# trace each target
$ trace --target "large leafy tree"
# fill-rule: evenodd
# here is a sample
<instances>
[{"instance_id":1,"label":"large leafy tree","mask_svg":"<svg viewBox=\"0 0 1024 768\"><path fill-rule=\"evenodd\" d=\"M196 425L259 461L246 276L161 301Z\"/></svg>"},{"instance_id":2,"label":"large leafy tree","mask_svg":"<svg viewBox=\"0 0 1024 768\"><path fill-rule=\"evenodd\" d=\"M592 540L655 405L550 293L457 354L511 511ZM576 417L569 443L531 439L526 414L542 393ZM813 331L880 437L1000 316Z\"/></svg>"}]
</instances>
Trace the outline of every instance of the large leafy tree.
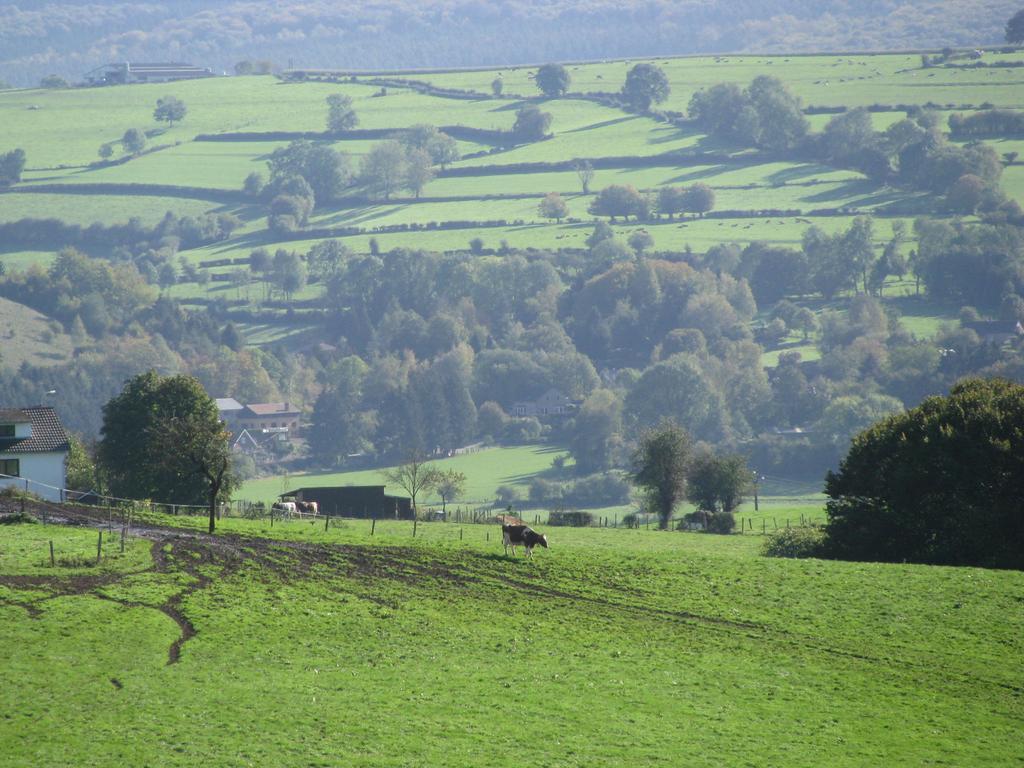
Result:
<instances>
[{"instance_id":1,"label":"large leafy tree","mask_svg":"<svg viewBox=\"0 0 1024 768\"><path fill-rule=\"evenodd\" d=\"M163 377L152 370L128 380L121 393L104 405L99 459L113 495L133 499L150 499L171 504L209 505L209 531L214 532L216 503L229 498L235 482L231 469L229 435L219 418L216 405L195 377L183 375Z\"/></svg>"},{"instance_id":2,"label":"large leafy tree","mask_svg":"<svg viewBox=\"0 0 1024 768\"><path fill-rule=\"evenodd\" d=\"M1024 568L1024 392L1024 386L1003 379L973 379L956 385L948 396L928 398L916 409L889 417L857 436L837 473L829 473L826 483L828 521L827 542L833 554L849 559Z\"/></svg>"},{"instance_id":3,"label":"large leafy tree","mask_svg":"<svg viewBox=\"0 0 1024 768\"><path fill-rule=\"evenodd\" d=\"M1007 42L1014 45L1018 45L1024 42L1024 9L1021 9L1010 18L1006 25L1005 32L1005 38Z\"/></svg>"},{"instance_id":4,"label":"large leafy tree","mask_svg":"<svg viewBox=\"0 0 1024 768\"><path fill-rule=\"evenodd\" d=\"M537 86L546 97L558 97L567 92L570 82L570 76L565 67L559 64L549 63L540 67L534 78Z\"/></svg>"},{"instance_id":5,"label":"large leafy tree","mask_svg":"<svg viewBox=\"0 0 1024 768\"><path fill-rule=\"evenodd\" d=\"M642 435L633 457L633 481L646 496L648 504L658 515L661 529L667 528L675 508L684 498L688 471L692 454L692 445L690 437L686 431L672 421L663 421L657 426L647 431Z\"/></svg>"},{"instance_id":6,"label":"large leafy tree","mask_svg":"<svg viewBox=\"0 0 1024 768\"><path fill-rule=\"evenodd\" d=\"M174 122L183 120L187 112L187 107L185 103L176 97L172 96L166 96L157 100L156 107L154 111L154 119L160 122L167 122L168 126L172 126Z\"/></svg>"},{"instance_id":7,"label":"large leafy tree","mask_svg":"<svg viewBox=\"0 0 1024 768\"><path fill-rule=\"evenodd\" d=\"M621 92L631 106L637 109L646 110L653 104L662 102L669 96L670 88L667 77L662 69L655 65L647 63L638 63L629 70Z\"/></svg>"},{"instance_id":8,"label":"large leafy tree","mask_svg":"<svg viewBox=\"0 0 1024 768\"><path fill-rule=\"evenodd\" d=\"M717 455L707 452L698 455L693 459L688 478L687 497L701 510L712 513L725 512L733 512L743 500L743 495L751 483L751 475L742 456L736 455Z\"/></svg>"},{"instance_id":9,"label":"large leafy tree","mask_svg":"<svg viewBox=\"0 0 1024 768\"><path fill-rule=\"evenodd\" d=\"M1 188L20 181L26 160L26 156L24 150L18 148L0 155L0 188Z\"/></svg>"},{"instance_id":10,"label":"large leafy tree","mask_svg":"<svg viewBox=\"0 0 1024 768\"><path fill-rule=\"evenodd\" d=\"M342 132L355 128L358 124L358 116L353 106L352 98L348 94L330 94L326 99L328 108L327 131L334 133Z\"/></svg>"},{"instance_id":11,"label":"large leafy tree","mask_svg":"<svg viewBox=\"0 0 1024 768\"><path fill-rule=\"evenodd\" d=\"M513 138L519 142L532 142L542 140L547 134L553 119L551 113L542 111L535 105L530 104L523 107L517 111L516 120L512 129Z\"/></svg>"}]
</instances>

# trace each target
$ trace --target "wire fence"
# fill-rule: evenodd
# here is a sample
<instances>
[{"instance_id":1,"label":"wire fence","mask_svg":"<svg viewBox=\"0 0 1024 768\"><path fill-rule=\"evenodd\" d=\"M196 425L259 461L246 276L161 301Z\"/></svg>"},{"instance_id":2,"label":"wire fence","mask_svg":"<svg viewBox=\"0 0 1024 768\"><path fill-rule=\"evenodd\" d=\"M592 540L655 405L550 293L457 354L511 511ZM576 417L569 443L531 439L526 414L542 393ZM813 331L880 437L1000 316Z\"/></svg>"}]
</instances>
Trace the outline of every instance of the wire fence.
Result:
<instances>
[{"instance_id":1,"label":"wire fence","mask_svg":"<svg viewBox=\"0 0 1024 768\"><path fill-rule=\"evenodd\" d=\"M540 509L502 505L492 501L466 503L442 507L430 506L421 507L412 522L441 522L457 524L496 524L505 515L528 524L589 528L659 528L659 517L640 509L626 510L605 514L565 508ZM208 505L182 504L119 497L94 491L83 491L63 488L24 477L0 474L0 489L5 486L51 503L50 511L56 516L62 504L86 505L106 516L109 528L113 528L115 517L124 528L146 513L176 516L207 516L210 510ZM824 498L761 496L758 505L767 509L744 510L735 514L733 532L765 534L787 528L824 525L827 520L821 508ZM305 511L287 506L241 499L218 503L214 510L216 519L233 518L276 521L286 520L377 519L373 514L344 514L344 510ZM708 531L711 527L709 515L692 514L670 516L667 527L672 530ZM795 509L805 505L815 507L820 514ZM389 520L390 516L381 514L378 519Z\"/></svg>"}]
</instances>

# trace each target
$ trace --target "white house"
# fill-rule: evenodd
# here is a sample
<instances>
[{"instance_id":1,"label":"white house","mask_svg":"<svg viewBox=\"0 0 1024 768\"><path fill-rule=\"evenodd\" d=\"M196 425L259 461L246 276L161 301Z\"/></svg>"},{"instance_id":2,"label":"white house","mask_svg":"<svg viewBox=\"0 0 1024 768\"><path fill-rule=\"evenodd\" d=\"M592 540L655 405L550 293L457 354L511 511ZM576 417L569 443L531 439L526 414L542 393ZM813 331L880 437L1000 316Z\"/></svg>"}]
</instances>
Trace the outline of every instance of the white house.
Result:
<instances>
[{"instance_id":1,"label":"white house","mask_svg":"<svg viewBox=\"0 0 1024 768\"><path fill-rule=\"evenodd\" d=\"M68 435L53 408L46 406L35 406L18 409L0 409L0 486L13 485L30 491L47 500L62 501L62 490L66 485L66 469L69 447Z\"/></svg>"}]
</instances>

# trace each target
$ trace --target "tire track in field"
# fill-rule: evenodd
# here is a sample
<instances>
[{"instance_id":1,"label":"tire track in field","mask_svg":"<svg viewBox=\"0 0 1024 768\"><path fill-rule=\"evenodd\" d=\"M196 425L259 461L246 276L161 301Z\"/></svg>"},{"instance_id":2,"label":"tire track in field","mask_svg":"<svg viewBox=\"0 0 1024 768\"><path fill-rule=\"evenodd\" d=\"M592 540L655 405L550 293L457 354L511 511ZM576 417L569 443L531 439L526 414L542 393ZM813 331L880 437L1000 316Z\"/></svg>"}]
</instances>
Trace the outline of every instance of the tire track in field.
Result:
<instances>
[{"instance_id":1,"label":"tire track in field","mask_svg":"<svg viewBox=\"0 0 1024 768\"><path fill-rule=\"evenodd\" d=\"M312 577L315 568L327 566L336 574L368 586L374 581L395 581L415 586L444 584L454 586L489 583L541 598L563 600L600 607L605 610L707 628L762 642L780 643L800 651L812 650L825 654L932 676L939 674L946 680L985 684L1017 694L1024 693L1024 686L959 672L950 677L935 666L898 657L878 655L835 647L819 636L801 634L772 625L637 604L594 595L588 595L518 578L483 561L504 561L503 557L483 556L474 558L477 567L469 566L465 560L455 565L423 549L412 547L318 543L271 539L235 534L211 536L205 532L152 524L134 527L134 534L154 540L151 551L155 566L142 572L172 573L177 565L196 580L159 606L145 605L162 611L178 624L181 634L168 651L168 665L178 662L182 646L199 632L181 609L182 601L213 584L214 578L200 571L200 566L221 569L216 578L227 577L246 564L257 565L285 582ZM107 525L107 521L90 514L92 510L76 510L67 522L74 524ZM351 591L352 595L391 608L399 607L396 601L359 589ZM95 590L104 584L96 584L88 591L99 597ZM8 577L13 579L51 577ZM171 553L163 552L170 543Z\"/></svg>"},{"instance_id":2,"label":"tire track in field","mask_svg":"<svg viewBox=\"0 0 1024 768\"><path fill-rule=\"evenodd\" d=\"M965 683L983 683L1018 695L1024 692L1024 685L1016 685L967 673L956 673L952 676L935 666L898 657L877 655L838 648L813 635L804 635L767 624L734 620L726 618L620 602L609 598L581 594L514 578L510 575L490 573L494 582L539 597L559 599L597 606L611 611L688 624L740 635L761 642L768 641L792 647L801 651L813 650L828 655L857 660L873 664L890 666L931 676L938 674L945 680L953 679Z\"/></svg>"}]
</instances>

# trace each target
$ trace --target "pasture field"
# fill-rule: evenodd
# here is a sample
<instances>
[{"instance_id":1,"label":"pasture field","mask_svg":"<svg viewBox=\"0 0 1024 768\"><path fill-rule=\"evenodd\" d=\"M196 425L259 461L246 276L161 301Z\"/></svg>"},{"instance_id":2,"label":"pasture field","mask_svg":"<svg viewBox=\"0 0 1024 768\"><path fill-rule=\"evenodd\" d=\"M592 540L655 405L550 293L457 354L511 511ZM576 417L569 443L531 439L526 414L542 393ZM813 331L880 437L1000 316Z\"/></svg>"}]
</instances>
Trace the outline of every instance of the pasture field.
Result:
<instances>
[{"instance_id":1,"label":"pasture field","mask_svg":"<svg viewBox=\"0 0 1024 768\"><path fill-rule=\"evenodd\" d=\"M549 529L552 547L528 561L504 556L490 527L468 525L460 542L455 525L424 524L415 540L406 527L381 523L371 539L366 521L344 521L329 531L302 522L266 528L251 521L225 520L216 538L155 528L97 567L49 567L47 541L62 552L95 553L96 531L37 525L10 526L0 538L0 610L7 657L0 669L0 701L9 727L0 730L0 752L10 766L225 765L479 766L792 765L1015 765L1022 759L1020 740L1024 576L1020 573L947 568L765 559L757 554L761 537L604 530Z\"/></svg>"},{"instance_id":2,"label":"pasture field","mask_svg":"<svg viewBox=\"0 0 1024 768\"><path fill-rule=\"evenodd\" d=\"M486 448L467 454L436 460L436 465L442 469L453 469L463 472L467 478L466 489L461 499L483 502L493 501L495 489L501 485L517 485L525 492L526 483L534 476L561 474L553 471L552 462L561 456L570 469L573 463L566 450L560 447L543 445L526 445L517 447ZM269 504L285 491L304 486L384 484L383 468L333 473L295 474L250 480L240 488L234 497L251 501L262 501ZM431 494L417 500L420 503L441 505L440 497ZM392 484L387 492L398 492ZM567 479L570 473L562 473Z\"/></svg>"},{"instance_id":3,"label":"pasture field","mask_svg":"<svg viewBox=\"0 0 1024 768\"><path fill-rule=\"evenodd\" d=\"M266 172L266 158L285 141L194 141L198 134L323 131L330 93L350 94L363 129L401 128L420 123L508 130L525 97L553 114L552 139L507 149L460 140L462 158L450 166L482 175L440 177L425 185L422 201L403 196L369 205L321 201L310 222L314 227L360 227L367 231L343 238L352 251L367 253L373 236L381 249L465 250L478 237L486 248L582 248L594 222L575 172L491 173L486 168L524 162L562 162L582 157L642 158L661 153L708 151L750 154L697 132L581 98L540 99L530 77L535 67L402 74L437 86L478 90L481 98L453 99L392 85L368 84L366 73L356 73L357 82L281 82L271 77L223 77L164 84L68 90L16 90L0 93L1 144L25 148L28 160L22 189L38 184L136 183L237 191L250 171ZM887 241L893 221L888 205L909 225L916 210L934 215L938 201L926 195L887 188L850 171L807 162L756 162L597 169L591 191L619 182L654 192L665 186L705 182L715 190L717 211L800 210L800 216L615 223L614 228L624 238L642 225L655 236L655 251L705 250L719 243L755 240L794 247L811 223L831 232L849 226L852 216L809 216L815 209L848 209L877 213L877 247ZM944 121L952 109L968 112L986 102L1003 107L1024 107L1024 69L996 65L1024 61L1020 53L987 52L981 59L986 68L921 67L919 54L687 57L651 60L664 68L673 90L663 109L683 111L693 91L720 82L746 83L763 72L777 75L811 106L936 104ZM306 252L317 239L283 239L266 229L266 205L225 204L181 196L115 195L82 187L82 193L0 194L0 222L27 217L52 217L79 224L123 222L133 216L150 225L171 210L179 216L221 211L236 213L244 223L229 240L181 252L189 262L246 257L256 246ZM574 92L617 92L633 60L570 65ZM115 166L93 166L100 144L111 144L120 157L119 138L129 126L146 129L152 151ZM217 283L176 285L169 293L179 298L260 296L260 287L234 288ZM170 127L157 124L151 114L157 98L174 94L189 106L186 119ZM574 222L543 220L536 209L541 197L552 190L563 194ZM485 222L505 219L507 225L380 233L374 228L451 221ZM20 244L3 256L9 268L48 262L52 256ZM1003 189L1013 198L1024 200L1024 164L1006 167ZM350 155L353 171L374 142L354 138L331 143ZM294 332L283 326L254 332L255 343L271 343ZM1024 149L1018 136L989 140L1001 154ZM876 129L903 117L901 111L872 112ZM506 96L492 99L489 84L500 72ZM832 116L812 113L808 120L819 131ZM309 286L296 296L313 299L319 290Z\"/></svg>"},{"instance_id":4,"label":"pasture field","mask_svg":"<svg viewBox=\"0 0 1024 768\"><path fill-rule=\"evenodd\" d=\"M810 55L805 56L781 55L715 56L617 60L600 63L568 65L574 92L619 92L629 68L641 61L653 62L664 70L672 86L672 93L663 108L684 111L693 92L723 82L745 85L759 75L770 74L780 77L810 106L868 106L872 104L933 103L940 105L990 102L1000 107L1017 108L1024 106L1024 72L1015 68L957 69L940 67L920 70L920 55L909 53L888 54ZM517 67L467 72L435 73L410 76L439 86L470 89L489 94L491 81L500 74L507 95L533 96L539 93L530 76L536 67ZM988 53L983 60L1004 62L1021 61L1021 54Z\"/></svg>"},{"instance_id":5,"label":"pasture field","mask_svg":"<svg viewBox=\"0 0 1024 768\"><path fill-rule=\"evenodd\" d=\"M107 224L126 223L132 218L139 218L143 224L150 226L159 222L169 210L179 216L197 216L220 206L209 201L184 198L93 194L40 193L0 193L0 222L8 222L26 218L56 218L68 223L86 226L95 222ZM0 242L0 251L5 247Z\"/></svg>"}]
</instances>

